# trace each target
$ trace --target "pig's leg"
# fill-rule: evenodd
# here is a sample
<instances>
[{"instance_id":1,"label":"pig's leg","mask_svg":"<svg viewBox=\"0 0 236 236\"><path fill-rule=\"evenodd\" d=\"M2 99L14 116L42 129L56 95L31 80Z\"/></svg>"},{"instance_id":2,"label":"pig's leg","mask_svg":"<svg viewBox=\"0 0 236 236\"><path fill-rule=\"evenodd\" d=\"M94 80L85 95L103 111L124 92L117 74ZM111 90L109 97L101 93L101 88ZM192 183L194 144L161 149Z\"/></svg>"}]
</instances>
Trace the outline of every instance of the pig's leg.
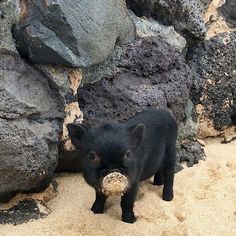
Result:
<instances>
[{"instance_id":1,"label":"pig's leg","mask_svg":"<svg viewBox=\"0 0 236 236\"><path fill-rule=\"evenodd\" d=\"M134 184L128 191L129 192L125 193L121 200L122 216L122 220L125 222L130 223L134 223L136 219L133 210L134 204L136 196L138 189L138 184Z\"/></svg>"},{"instance_id":2,"label":"pig's leg","mask_svg":"<svg viewBox=\"0 0 236 236\"><path fill-rule=\"evenodd\" d=\"M96 191L96 199L92 206L91 210L96 214L102 214L104 212L104 208L107 197L103 194L99 192Z\"/></svg>"},{"instance_id":3,"label":"pig's leg","mask_svg":"<svg viewBox=\"0 0 236 236\"><path fill-rule=\"evenodd\" d=\"M165 156L165 161L163 171L164 184L163 193L163 200L167 201L171 201L173 198L173 191L174 173L176 161L176 150L174 145L167 147L166 153Z\"/></svg>"},{"instance_id":4,"label":"pig's leg","mask_svg":"<svg viewBox=\"0 0 236 236\"><path fill-rule=\"evenodd\" d=\"M158 171L154 177L154 180L153 184L159 186L163 185L163 173L161 169L159 172Z\"/></svg>"}]
</instances>

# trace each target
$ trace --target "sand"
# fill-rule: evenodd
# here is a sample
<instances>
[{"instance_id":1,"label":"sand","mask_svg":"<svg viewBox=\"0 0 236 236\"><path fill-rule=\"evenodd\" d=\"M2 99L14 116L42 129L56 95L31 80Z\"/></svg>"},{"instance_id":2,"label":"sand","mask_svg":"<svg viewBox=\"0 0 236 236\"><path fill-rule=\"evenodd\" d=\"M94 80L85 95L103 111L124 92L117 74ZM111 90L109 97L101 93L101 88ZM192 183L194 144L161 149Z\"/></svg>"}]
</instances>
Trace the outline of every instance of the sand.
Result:
<instances>
[{"instance_id":1,"label":"sand","mask_svg":"<svg viewBox=\"0 0 236 236\"><path fill-rule=\"evenodd\" d=\"M206 39L209 39L214 36L221 33L226 32L231 32L236 31L236 28L229 28L224 19L223 16L218 13L218 8L222 6L224 4L225 0L213 0L205 13L204 20L206 24L208 22L211 17L213 21L209 26L208 24L208 30L206 35Z\"/></svg>"},{"instance_id":2,"label":"sand","mask_svg":"<svg viewBox=\"0 0 236 236\"><path fill-rule=\"evenodd\" d=\"M137 216L137 222L133 224L128 224L124 223L120 220L121 214L118 197L111 198L107 203L107 211L102 215L95 215L89 210L94 199L94 194L93 189L86 184L80 174L61 174L57 176L58 188L59 193L57 197L47 203L52 212L47 218L38 220L15 226L11 225L0 225L0 236L26 236L30 235L39 236L54 236L94 235L119 236L124 235L131 236L148 235L177 236L181 235L218 236L236 236L236 141L229 144L220 144L219 141L210 141L205 148L207 156L206 161L202 161L198 164L191 168L187 168L176 174L175 181L175 196L173 202L166 202L161 199L162 187L153 186L150 181L143 183L140 189L137 201L135 205L135 213Z\"/></svg>"}]
</instances>

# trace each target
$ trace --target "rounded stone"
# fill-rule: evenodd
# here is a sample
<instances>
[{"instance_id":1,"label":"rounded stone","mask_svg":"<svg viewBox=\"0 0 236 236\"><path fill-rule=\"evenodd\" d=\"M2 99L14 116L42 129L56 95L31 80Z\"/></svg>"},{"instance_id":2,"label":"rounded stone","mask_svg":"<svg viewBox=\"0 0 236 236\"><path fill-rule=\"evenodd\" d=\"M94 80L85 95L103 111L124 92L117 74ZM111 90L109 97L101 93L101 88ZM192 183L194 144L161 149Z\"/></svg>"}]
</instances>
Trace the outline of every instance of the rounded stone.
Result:
<instances>
[{"instance_id":1,"label":"rounded stone","mask_svg":"<svg viewBox=\"0 0 236 236\"><path fill-rule=\"evenodd\" d=\"M105 195L109 196L114 195L119 195L125 193L128 187L128 178L124 175L119 172L112 172L104 177L102 183L102 191Z\"/></svg>"}]
</instances>

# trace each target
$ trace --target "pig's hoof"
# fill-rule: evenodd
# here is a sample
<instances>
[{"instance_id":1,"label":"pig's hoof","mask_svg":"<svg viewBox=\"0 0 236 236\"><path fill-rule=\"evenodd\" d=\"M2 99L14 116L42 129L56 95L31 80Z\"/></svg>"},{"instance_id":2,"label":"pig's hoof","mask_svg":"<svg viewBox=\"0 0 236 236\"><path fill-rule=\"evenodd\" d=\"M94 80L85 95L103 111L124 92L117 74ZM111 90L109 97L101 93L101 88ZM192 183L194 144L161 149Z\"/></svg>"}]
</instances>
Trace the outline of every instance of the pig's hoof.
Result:
<instances>
[{"instance_id":1,"label":"pig's hoof","mask_svg":"<svg viewBox=\"0 0 236 236\"><path fill-rule=\"evenodd\" d=\"M104 206L102 206L99 204L95 202L92 207L91 210L92 212L93 210L94 214L102 214L104 211Z\"/></svg>"},{"instance_id":2,"label":"pig's hoof","mask_svg":"<svg viewBox=\"0 0 236 236\"><path fill-rule=\"evenodd\" d=\"M124 213L122 216L122 221L128 223L134 223L136 220L136 218L133 212L126 212L128 213Z\"/></svg>"},{"instance_id":3,"label":"pig's hoof","mask_svg":"<svg viewBox=\"0 0 236 236\"><path fill-rule=\"evenodd\" d=\"M166 201L171 201L173 199L174 195L172 194L163 194L163 200Z\"/></svg>"}]
</instances>

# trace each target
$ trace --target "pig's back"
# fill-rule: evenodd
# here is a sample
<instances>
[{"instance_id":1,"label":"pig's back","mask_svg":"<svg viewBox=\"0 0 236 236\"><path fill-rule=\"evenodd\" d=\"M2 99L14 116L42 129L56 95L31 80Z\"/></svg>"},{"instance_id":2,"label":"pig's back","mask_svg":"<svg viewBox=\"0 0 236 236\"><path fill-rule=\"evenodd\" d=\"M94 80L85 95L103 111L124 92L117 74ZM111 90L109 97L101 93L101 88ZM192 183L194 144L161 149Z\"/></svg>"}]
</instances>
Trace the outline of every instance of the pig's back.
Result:
<instances>
[{"instance_id":1,"label":"pig's back","mask_svg":"<svg viewBox=\"0 0 236 236\"><path fill-rule=\"evenodd\" d=\"M169 135L175 137L177 134L177 124L175 120L170 113L164 110L150 109L144 111L139 113L125 123L128 127L131 127L140 123L142 123L146 126L145 133L145 137L149 139L149 136L157 134L157 137L160 133L163 135Z\"/></svg>"},{"instance_id":2,"label":"pig's back","mask_svg":"<svg viewBox=\"0 0 236 236\"><path fill-rule=\"evenodd\" d=\"M139 113L133 118L126 122L126 125L131 127L140 123L143 123L145 126L145 130L143 139L139 147L135 153L137 159L138 157L138 161L139 167L138 165L141 180L147 179L155 175L158 170L161 169L162 165L165 155L166 148L170 145L175 145L176 141L177 133L177 126L176 122L169 112L162 110L158 110L150 109Z\"/></svg>"}]
</instances>

